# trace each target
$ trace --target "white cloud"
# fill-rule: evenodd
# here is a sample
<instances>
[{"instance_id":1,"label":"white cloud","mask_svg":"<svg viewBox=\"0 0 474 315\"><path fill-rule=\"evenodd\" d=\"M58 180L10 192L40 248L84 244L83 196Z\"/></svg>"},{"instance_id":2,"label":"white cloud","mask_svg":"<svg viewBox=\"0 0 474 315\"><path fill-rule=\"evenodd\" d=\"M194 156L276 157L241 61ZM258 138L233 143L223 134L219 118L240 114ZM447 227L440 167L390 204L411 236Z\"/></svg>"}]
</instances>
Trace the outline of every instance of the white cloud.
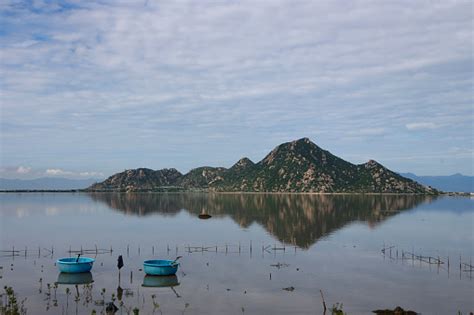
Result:
<instances>
[{"instance_id":1,"label":"white cloud","mask_svg":"<svg viewBox=\"0 0 474 315\"><path fill-rule=\"evenodd\" d=\"M31 169L31 167L20 166L16 169L16 173L21 174L26 174L30 173Z\"/></svg>"},{"instance_id":2,"label":"white cloud","mask_svg":"<svg viewBox=\"0 0 474 315\"><path fill-rule=\"evenodd\" d=\"M19 165L21 166L10 166L0 167L0 177L4 178L17 179L31 179L38 178L46 176L61 177L76 179L93 178L103 178L105 177L103 172L93 171L76 171L66 170L62 168L51 168L43 169L39 168L35 168Z\"/></svg>"},{"instance_id":3,"label":"white cloud","mask_svg":"<svg viewBox=\"0 0 474 315\"><path fill-rule=\"evenodd\" d=\"M412 123L409 123L404 126L409 130L416 130L431 129L435 129L439 127L439 126L432 122L416 122Z\"/></svg>"},{"instance_id":4,"label":"white cloud","mask_svg":"<svg viewBox=\"0 0 474 315\"><path fill-rule=\"evenodd\" d=\"M103 178L104 176L105 175L101 172L91 171L85 171L79 172L69 171L58 168L53 168L49 169L46 169L44 173L45 175L50 176L59 176L64 177L81 178L79 177L86 178Z\"/></svg>"},{"instance_id":5,"label":"white cloud","mask_svg":"<svg viewBox=\"0 0 474 315\"><path fill-rule=\"evenodd\" d=\"M73 175L73 173L68 171L65 171L61 169L57 169L57 168L55 169L46 169L45 171L45 175L56 176L62 176L69 175Z\"/></svg>"}]
</instances>

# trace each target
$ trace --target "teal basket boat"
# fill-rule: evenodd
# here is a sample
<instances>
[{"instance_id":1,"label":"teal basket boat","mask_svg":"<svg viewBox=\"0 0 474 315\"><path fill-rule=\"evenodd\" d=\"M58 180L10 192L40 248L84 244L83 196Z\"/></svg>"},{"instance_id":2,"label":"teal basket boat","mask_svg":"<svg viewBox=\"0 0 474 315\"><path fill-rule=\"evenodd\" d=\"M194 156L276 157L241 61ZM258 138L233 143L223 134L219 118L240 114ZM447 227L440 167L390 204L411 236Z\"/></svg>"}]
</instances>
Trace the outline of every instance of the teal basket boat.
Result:
<instances>
[{"instance_id":1,"label":"teal basket boat","mask_svg":"<svg viewBox=\"0 0 474 315\"><path fill-rule=\"evenodd\" d=\"M60 272L65 273L82 273L89 272L92 268L95 259L90 258L86 257L81 257L77 258L62 258L58 260L56 262Z\"/></svg>"},{"instance_id":2,"label":"teal basket boat","mask_svg":"<svg viewBox=\"0 0 474 315\"><path fill-rule=\"evenodd\" d=\"M175 261L169 260L148 260L144 261L144 271L147 275L158 276L168 276L176 274L179 265L180 264Z\"/></svg>"}]
</instances>

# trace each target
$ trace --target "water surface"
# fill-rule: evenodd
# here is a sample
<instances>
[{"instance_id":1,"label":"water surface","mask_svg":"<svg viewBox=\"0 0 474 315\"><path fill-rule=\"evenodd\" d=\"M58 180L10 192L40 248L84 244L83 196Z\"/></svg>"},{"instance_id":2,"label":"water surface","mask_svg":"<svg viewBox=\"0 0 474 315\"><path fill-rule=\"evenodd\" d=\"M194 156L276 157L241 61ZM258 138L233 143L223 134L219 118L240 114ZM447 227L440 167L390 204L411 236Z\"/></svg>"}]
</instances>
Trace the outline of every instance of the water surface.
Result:
<instances>
[{"instance_id":1,"label":"water surface","mask_svg":"<svg viewBox=\"0 0 474 315\"><path fill-rule=\"evenodd\" d=\"M26 194L0 194L0 266L0 286L11 285L24 301L29 314L88 314L94 309L99 313L105 309L100 302L115 299L115 305L122 305L117 314L127 314L137 306L142 314L246 314L322 314L321 289L328 305L343 303L343 309L350 314L366 314L376 309L402 307L426 314L450 314L472 311L474 290L472 274L459 268L459 262L470 263L473 252L474 201L470 198L380 195L213 194L139 194L30 193ZM68 250L98 250L87 255L97 258L92 273L77 278L60 275L54 265L56 258L69 256ZM142 260L154 258L173 258L179 255L183 256L177 278L161 280L145 278L142 268ZM410 253L442 259L443 264L436 264L409 258ZM125 264L119 280L116 264L118 255L123 255ZM206 220L200 219L200 213L213 216ZM149 287L150 283L169 285L164 287ZM387 247L385 255L380 250ZM68 297L66 287L72 292ZM292 291L282 290L293 287Z\"/></svg>"}]
</instances>

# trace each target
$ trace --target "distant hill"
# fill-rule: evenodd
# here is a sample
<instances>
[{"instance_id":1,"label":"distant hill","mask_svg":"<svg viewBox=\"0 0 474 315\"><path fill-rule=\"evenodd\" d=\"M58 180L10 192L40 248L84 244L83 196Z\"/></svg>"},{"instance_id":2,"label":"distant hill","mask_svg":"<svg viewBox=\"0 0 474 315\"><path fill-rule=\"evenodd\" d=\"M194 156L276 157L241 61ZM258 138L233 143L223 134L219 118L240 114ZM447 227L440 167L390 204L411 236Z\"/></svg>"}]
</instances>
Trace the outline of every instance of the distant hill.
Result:
<instances>
[{"instance_id":1,"label":"distant hill","mask_svg":"<svg viewBox=\"0 0 474 315\"><path fill-rule=\"evenodd\" d=\"M44 178L40 178L27 180L19 179L10 179L0 178L0 190L58 190L79 189L83 189L88 187L98 181L98 179L77 179L55 178L50 178L46 177Z\"/></svg>"},{"instance_id":2,"label":"distant hill","mask_svg":"<svg viewBox=\"0 0 474 315\"><path fill-rule=\"evenodd\" d=\"M281 144L274 149L263 159L256 164L247 158L242 158L230 168L216 167L207 166L194 169L186 174L182 174L175 169L152 170L145 168L129 170L113 175L101 183L95 184L88 188L89 191L160 191L165 189L190 190L202 190L232 192L330 192L389 193L408 193L437 194L436 190L425 186L391 171L375 161L371 160L364 164L356 165L346 161L317 146L307 138Z\"/></svg>"},{"instance_id":3,"label":"distant hill","mask_svg":"<svg viewBox=\"0 0 474 315\"><path fill-rule=\"evenodd\" d=\"M474 192L474 176L467 176L459 174L460 173L448 176L418 176L412 173L399 173L403 176L409 178L418 182L424 185L428 185L440 190L450 192Z\"/></svg>"}]
</instances>

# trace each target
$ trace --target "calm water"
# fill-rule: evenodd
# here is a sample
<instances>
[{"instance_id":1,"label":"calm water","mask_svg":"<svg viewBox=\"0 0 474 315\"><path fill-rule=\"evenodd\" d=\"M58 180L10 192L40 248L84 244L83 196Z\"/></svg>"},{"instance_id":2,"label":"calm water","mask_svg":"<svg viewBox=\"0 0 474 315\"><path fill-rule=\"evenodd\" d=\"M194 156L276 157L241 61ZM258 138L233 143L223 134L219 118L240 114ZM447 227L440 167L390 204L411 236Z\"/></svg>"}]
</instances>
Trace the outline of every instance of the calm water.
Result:
<instances>
[{"instance_id":1,"label":"calm water","mask_svg":"<svg viewBox=\"0 0 474 315\"><path fill-rule=\"evenodd\" d=\"M463 263L469 263L474 252L474 199L455 197L322 195L184 194L48 194L0 194L0 269L0 286L13 286L30 314L90 314L94 308L99 315L105 309L101 302L116 299L115 304L122 305L116 314L127 314L137 306L142 314L322 314L321 289L328 306L343 302L343 309L350 314L367 314L376 309L393 308L398 305L424 314L454 314L473 310L474 282L470 273L459 268L460 258ZM78 278L59 275L54 260L69 255L68 250L95 249L97 245L99 254L91 253L86 256L97 258L92 273ZM151 258L173 258L182 254L181 266L175 279L160 280L145 278L141 261ZM412 259L408 252L442 259L445 263L440 265ZM119 281L116 265L119 254L125 258ZM206 220L198 218L203 213L213 216ZM393 247L383 255L381 248ZM169 285L160 288L143 285ZM12 247L19 251L12 255ZM293 286L293 291L282 290Z\"/></svg>"}]
</instances>

